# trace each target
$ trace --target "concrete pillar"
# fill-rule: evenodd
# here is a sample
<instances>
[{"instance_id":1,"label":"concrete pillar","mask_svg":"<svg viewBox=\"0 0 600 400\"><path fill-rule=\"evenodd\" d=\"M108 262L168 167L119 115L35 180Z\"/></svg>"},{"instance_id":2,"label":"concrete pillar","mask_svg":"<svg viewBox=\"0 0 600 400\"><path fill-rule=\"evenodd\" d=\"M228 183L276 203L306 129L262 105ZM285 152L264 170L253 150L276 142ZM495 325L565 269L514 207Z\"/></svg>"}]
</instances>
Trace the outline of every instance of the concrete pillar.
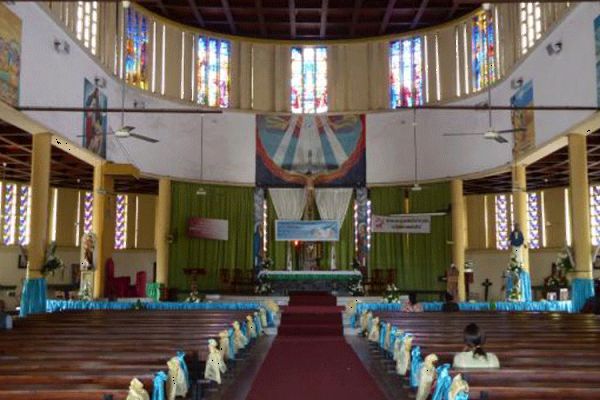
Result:
<instances>
[{"instance_id":1,"label":"concrete pillar","mask_svg":"<svg viewBox=\"0 0 600 400\"><path fill-rule=\"evenodd\" d=\"M529 246L528 198L527 192L526 173L526 168L522 165L514 165L512 169L513 202L513 229L515 223L518 223L524 239L524 245L521 250L523 269L528 272L530 267L528 246Z\"/></svg>"},{"instance_id":2,"label":"concrete pillar","mask_svg":"<svg viewBox=\"0 0 600 400\"><path fill-rule=\"evenodd\" d=\"M171 180L167 178L159 178L159 189L156 212L155 235L156 259L156 277L155 282L168 286L169 262L169 249L168 236L170 232L171 206Z\"/></svg>"},{"instance_id":3,"label":"concrete pillar","mask_svg":"<svg viewBox=\"0 0 600 400\"><path fill-rule=\"evenodd\" d=\"M112 176L106 174L105 170L107 163L104 162L94 167L94 174L93 189L94 197L92 223L92 230L96 237L95 255L94 292L94 298L100 298L104 297L105 278L105 268L106 260L112 257L114 246L115 210L114 180Z\"/></svg>"},{"instance_id":4,"label":"concrete pillar","mask_svg":"<svg viewBox=\"0 0 600 400\"><path fill-rule=\"evenodd\" d=\"M463 181L459 179L455 179L451 181L451 198L452 220L452 238L453 242L452 253L452 261L458 270L458 290L459 296L458 301L462 302L466 301L465 274L465 253L466 243L465 204L463 192Z\"/></svg>"}]
</instances>

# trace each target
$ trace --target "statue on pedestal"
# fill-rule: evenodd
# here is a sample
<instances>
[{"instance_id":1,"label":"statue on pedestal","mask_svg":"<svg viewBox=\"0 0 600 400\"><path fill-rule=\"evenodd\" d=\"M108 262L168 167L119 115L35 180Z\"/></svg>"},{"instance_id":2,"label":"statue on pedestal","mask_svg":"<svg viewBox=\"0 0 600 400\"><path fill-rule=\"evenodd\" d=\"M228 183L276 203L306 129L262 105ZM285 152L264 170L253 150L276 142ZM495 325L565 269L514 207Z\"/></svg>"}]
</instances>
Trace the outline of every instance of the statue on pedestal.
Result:
<instances>
[{"instance_id":1,"label":"statue on pedestal","mask_svg":"<svg viewBox=\"0 0 600 400\"><path fill-rule=\"evenodd\" d=\"M459 272L457 267L452 263L448 269L447 268L446 275L446 291L451 294L453 299L457 300L459 297L458 288Z\"/></svg>"}]
</instances>

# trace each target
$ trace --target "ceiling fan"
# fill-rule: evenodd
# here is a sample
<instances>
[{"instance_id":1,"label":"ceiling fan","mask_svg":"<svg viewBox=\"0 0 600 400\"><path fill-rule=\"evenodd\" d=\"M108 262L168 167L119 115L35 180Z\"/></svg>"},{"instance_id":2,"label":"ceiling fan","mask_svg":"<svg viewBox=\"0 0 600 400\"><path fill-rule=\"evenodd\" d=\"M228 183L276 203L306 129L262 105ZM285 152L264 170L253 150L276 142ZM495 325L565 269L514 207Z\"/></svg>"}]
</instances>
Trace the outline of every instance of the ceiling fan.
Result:
<instances>
[{"instance_id":1,"label":"ceiling fan","mask_svg":"<svg viewBox=\"0 0 600 400\"><path fill-rule=\"evenodd\" d=\"M107 133L107 135L113 135L118 138L126 138L131 137L146 141L151 143L155 143L159 142L158 140L150 137L133 132L135 130L135 126L125 125L124 119L125 97L125 85L124 81L122 85L121 108L121 121L120 128Z\"/></svg>"},{"instance_id":2,"label":"ceiling fan","mask_svg":"<svg viewBox=\"0 0 600 400\"><path fill-rule=\"evenodd\" d=\"M491 93L491 86L492 85L488 84L488 91L487 89L488 99L487 103L488 107L488 129L483 132L476 132L444 133L443 136L482 136L484 139L497 141L495 142L499 143L508 143L508 140L502 136L510 133L526 131L526 129L522 128L518 128L498 130L494 129L492 123Z\"/></svg>"}]
</instances>

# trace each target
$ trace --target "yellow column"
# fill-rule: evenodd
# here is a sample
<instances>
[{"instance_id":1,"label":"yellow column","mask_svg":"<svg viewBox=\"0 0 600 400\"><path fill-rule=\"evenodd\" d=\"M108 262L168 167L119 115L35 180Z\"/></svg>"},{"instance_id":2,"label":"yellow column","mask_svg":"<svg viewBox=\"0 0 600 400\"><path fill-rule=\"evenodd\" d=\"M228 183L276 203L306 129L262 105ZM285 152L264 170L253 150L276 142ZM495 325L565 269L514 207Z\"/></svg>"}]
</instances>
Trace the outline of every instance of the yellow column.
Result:
<instances>
[{"instance_id":1,"label":"yellow column","mask_svg":"<svg viewBox=\"0 0 600 400\"><path fill-rule=\"evenodd\" d=\"M455 179L451 181L451 198L452 220L452 237L453 241L452 254L452 261L457 268L459 273L458 278L458 289L459 297L457 300L461 302L466 301L465 275L464 271L465 265L465 251L466 243L465 204L463 192L463 181L459 179Z\"/></svg>"},{"instance_id":2,"label":"yellow column","mask_svg":"<svg viewBox=\"0 0 600 400\"><path fill-rule=\"evenodd\" d=\"M106 260L111 257L114 245L115 204L113 177L105 174L106 161L94 167L94 173L93 190L94 196L92 226L92 230L95 234L97 239L95 253L94 298L99 298L104 297L105 275L105 268Z\"/></svg>"},{"instance_id":3,"label":"yellow column","mask_svg":"<svg viewBox=\"0 0 600 400\"><path fill-rule=\"evenodd\" d=\"M513 218L513 224L518 223L524 239L524 245L521 251L522 255L523 269L528 272L530 264L529 259L528 244L529 246L528 217L528 206L526 178L526 168L522 165L514 165L512 169L513 202L513 209L514 213Z\"/></svg>"},{"instance_id":4,"label":"yellow column","mask_svg":"<svg viewBox=\"0 0 600 400\"><path fill-rule=\"evenodd\" d=\"M159 178L159 189L156 212L155 235L156 259L157 261L155 282L168 286L169 258L169 248L168 237L170 230L171 202L171 181L167 178Z\"/></svg>"},{"instance_id":5,"label":"yellow column","mask_svg":"<svg viewBox=\"0 0 600 400\"><path fill-rule=\"evenodd\" d=\"M48 229L49 197L50 189L49 185L50 173L51 147L51 135L47 133L33 135L32 140L31 184L30 223L30 242L28 246L28 256L27 279L42 278L41 269L44 263L45 254L48 241Z\"/></svg>"},{"instance_id":6,"label":"yellow column","mask_svg":"<svg viewBox=\"0 0 600 400\"><path fill-rule=\"evenodd\" d=\"M570 172L570 198L572 237L575 261L575 271L572 276L574 278L593 279L591 252L590 213L586 139L585 135L571 134L568 137L569 164Z\"/></svg>"}]
</instances>

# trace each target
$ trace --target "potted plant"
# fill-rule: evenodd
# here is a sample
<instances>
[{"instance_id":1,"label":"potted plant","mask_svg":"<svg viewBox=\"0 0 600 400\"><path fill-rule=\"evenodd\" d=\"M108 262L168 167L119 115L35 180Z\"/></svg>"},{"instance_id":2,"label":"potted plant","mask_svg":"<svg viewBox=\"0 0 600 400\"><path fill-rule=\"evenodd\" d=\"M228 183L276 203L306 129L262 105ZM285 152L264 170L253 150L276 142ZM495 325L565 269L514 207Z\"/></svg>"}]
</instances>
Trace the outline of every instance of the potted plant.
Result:
<instances>
[{"instance_id":1,"label":"potted plant","mask_svg":"<svg viewBox=\"0 0 600 400\"><path fill-rule=\"evenodd\" d=\"M64 267L64 262L60 258L56 256L56 242L51 242L48 247L46 253L46 260L42 267L41 271L44 276L51 274L53 275L56 271Z\"/></svg>"}]
</instances>

